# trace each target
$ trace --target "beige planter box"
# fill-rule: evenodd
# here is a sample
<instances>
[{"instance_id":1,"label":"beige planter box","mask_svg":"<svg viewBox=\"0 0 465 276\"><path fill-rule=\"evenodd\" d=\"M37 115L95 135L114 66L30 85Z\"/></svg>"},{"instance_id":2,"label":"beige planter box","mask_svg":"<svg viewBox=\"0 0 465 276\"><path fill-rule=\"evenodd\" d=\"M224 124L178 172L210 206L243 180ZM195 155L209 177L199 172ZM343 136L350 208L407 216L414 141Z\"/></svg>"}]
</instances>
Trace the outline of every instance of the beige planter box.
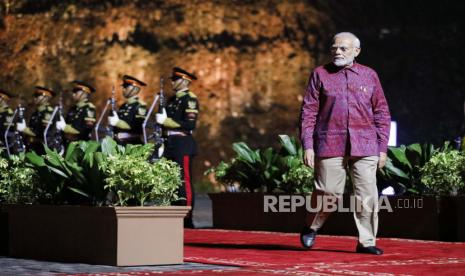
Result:
<instances>
[{"instance_id":1,"label":"beige planter box","mask_svg":"<svg viewBox=\"0 0 465 276\"><path fill-rule=\"evenodd\" d=\"M16 205L7 207L9 218L9 256L15 257L67 262L78 262L94 264L122 266L158 265L167 264L179 264L183 262L183 219L191 207L177 206L151 207L106 207L62 206Z\"/></svg>"}]
</instances>

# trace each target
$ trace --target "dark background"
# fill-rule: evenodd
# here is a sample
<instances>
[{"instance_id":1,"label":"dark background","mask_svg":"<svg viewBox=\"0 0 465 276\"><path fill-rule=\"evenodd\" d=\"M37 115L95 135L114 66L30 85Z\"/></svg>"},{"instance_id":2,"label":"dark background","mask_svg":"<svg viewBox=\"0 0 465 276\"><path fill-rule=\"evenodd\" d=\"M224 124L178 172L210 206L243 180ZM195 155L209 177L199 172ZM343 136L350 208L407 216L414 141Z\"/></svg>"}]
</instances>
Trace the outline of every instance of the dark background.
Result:
<instances>
[{"instance_id":1,"label":"dark background","mask_svg":"<svg viewBox=\"0 0 465 276\"><path fill-rule=\"evenodd\" d=\"M195 163L196 179L200 182L204 169L232 156L231 143L242 140L254 147L277 146L277 134L297 135L299 108L308 76L314 67L328 61L328 50L332 36L337 32L350 31L357 35L362 42L362 52L357 61L373 68L378 72L388 100L393 120L398 121L398 142L405 144L428 141L438 145L457 136L464 120L465 72L463 65L465 58L464 27L465 1L378 0L246 1L163 1L95 0L77 1L4 0L1 5L0 40L0 86L28 98L34 85L44 85L57 90L69 89L69 80L80 79L93 83L98 92L92 99L99 108L110 94L110 88L125 74L135 75L150 85L141 95L149 104L159 87L159 76L169 76L171 67L178 65L196 73L200 79L191 87L199 97L201 110L198 128L195 135L199 143L200 153ZM169 94L170 86L166 82L165 89ZM64 99L69 106L69 97Z\"/></svg>"}]
</instances>

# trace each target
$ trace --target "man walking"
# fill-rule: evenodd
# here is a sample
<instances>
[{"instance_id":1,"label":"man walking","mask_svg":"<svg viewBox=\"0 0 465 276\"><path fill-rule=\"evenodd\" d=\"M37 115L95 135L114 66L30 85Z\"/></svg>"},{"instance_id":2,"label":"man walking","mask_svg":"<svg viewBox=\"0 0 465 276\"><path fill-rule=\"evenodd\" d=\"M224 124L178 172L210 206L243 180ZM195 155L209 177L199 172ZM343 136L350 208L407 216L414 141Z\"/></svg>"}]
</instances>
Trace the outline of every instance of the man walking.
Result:
<instances>
[{"instance_id":1,"label":"man walking","mask_svg":"<svg viewBox=\"0 0 465 276\"><path fill-rule=\"evenodd\" d=\"M381 168L385 165L390 123L390 116L387 103L380 82L376 73L373 69L356 63L355 58L360 54L360 40L351 33L345 32L335 34L331 48L332 63L316 68L311 74L303 102L301 117L301 139L305 150L304 157L305 164L315 168L315 191L312 195L312 202L317 201L317 197L328 196L341 197L344 191L347 170L349 172L354 186L354 194L357 200L363 202L361 210L356 210L354 216L359 235L356 252L380 255L384 252L376 246L376 238L378 223L377 207L378 203L378 193L376 183L376 174L377 168ZM300 236L302 245L306 248L311 248L315 241L317 231L321 228L330 213L323 210L319 210L310 224L304 228Z\"/></svg>"}]
</instances>

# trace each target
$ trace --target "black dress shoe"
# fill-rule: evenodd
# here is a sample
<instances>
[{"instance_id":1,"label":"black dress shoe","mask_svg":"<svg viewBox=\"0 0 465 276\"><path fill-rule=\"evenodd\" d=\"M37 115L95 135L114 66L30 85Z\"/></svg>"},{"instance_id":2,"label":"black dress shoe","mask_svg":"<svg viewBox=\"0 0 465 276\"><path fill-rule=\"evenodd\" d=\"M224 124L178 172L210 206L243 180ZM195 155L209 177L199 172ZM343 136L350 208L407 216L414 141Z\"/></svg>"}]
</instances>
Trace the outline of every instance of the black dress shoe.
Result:
<instances>
[{"instance_id":1,"label":"black dress shoe","mask_svg":"<svg viewBox=\"0 0 465 276\"><path fill-rule=\"evenodd\" d=\"M365 247L360 244L358 244L356 248L356 252L359 253L371 254L376 255L381 255L383 254L383 250L380 249L375 246L371 246Z\"/></svg>"},{"instance_id":2,"label":"black dress shoe","mask_svg":"<svg viewBox=\"0 0 465 276\"><path fill-rule=\"evenodd\" d=\"M307 226L305 226L302 230L300 234L300 240L303 247L307 249L311 249L314 244L317 232L309 227Z\"/></svg>"}]
</instances>

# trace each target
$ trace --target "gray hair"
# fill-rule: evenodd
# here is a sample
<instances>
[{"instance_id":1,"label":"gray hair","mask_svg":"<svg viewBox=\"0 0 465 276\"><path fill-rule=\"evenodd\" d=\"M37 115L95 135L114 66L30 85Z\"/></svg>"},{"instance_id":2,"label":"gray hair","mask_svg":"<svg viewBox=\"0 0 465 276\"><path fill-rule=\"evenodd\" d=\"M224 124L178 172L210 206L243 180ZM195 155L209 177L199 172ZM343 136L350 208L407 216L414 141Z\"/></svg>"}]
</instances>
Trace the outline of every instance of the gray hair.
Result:
<instances>
[{"instance_id":1,"label":"gray hair","mask_svg":"<svg viewBox=\"0 0 465 276\"><path fill-rule=\"evenodd\" d=\"M349 37L353 40L354 46L354 47L359 48L361 47L361 43L358 37L353 34L354 33L346 32L342 32L335 34L333 37L333 41L338 37Z\"/></svg>"}]
</instances>

